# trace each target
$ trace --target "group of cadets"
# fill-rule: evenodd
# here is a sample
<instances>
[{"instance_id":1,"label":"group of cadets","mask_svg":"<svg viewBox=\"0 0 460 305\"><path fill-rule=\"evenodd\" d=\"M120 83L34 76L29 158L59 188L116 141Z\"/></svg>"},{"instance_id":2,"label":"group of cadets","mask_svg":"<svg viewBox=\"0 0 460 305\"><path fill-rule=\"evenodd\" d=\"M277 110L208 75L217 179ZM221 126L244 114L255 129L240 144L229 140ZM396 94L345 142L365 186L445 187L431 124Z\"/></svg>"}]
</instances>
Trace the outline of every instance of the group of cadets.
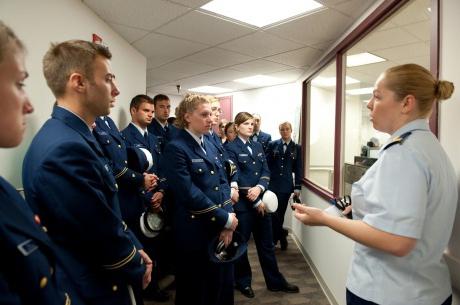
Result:
<instances>
[{"instance_id":1,"label":"group of cadets","mask_svg":"<svg viewBox=\"0 0 460 305\"><path fill-rule=\"evenodd\" d=\"M238 235L245 243L253 233L267 288L273 291L298 292L298 287L287 282L278 269L273 245L280 241L283 249L287 247L286 234L282 227L285 210L291 193L300 189L299 181L301 170L300 147L291 140L292 126L288 123L280 124L281 140L271 142L271 136L260 131L260 116L240 112L231 127L237 138L224 142L214 131L220 121L221 110L217 98L188 94L177 108L175 125L168 123L171 105L168 96L160 94L151 99L148 95L135 95L130 104L131 121L122 132L108 115L119 92L110 66L111 52L104 46L80 40L71 40L51 46L43 60L44 76L56 99L51 117L36 134L26 154L23 165L23 180L26 202L4 181L0 179L2 222L0 228L9 266L2 265L0 276L0 304L142 304L144 299L167 301L170 297L159 285L159 280L167 274L174 274L176 282L176 304L233 304L234 285L247 297L255 297L251 285L251 270L246 252L234 263L217 263L210 259L210 245L217 240L228 247ZM23 45L6 26L0 24L2 48L14 55L24 56ZM279 209L274 215L263 211L262 193L271 188L279 197ZM153 237L144 231L142 216L158 214L163 222L162 230ZM33 109L27 98L21 116L31 113ZM229 163L234 171L230 176L227 168ZM24 269L21 278L16 275Z\"/></svg>"}]
</instances>

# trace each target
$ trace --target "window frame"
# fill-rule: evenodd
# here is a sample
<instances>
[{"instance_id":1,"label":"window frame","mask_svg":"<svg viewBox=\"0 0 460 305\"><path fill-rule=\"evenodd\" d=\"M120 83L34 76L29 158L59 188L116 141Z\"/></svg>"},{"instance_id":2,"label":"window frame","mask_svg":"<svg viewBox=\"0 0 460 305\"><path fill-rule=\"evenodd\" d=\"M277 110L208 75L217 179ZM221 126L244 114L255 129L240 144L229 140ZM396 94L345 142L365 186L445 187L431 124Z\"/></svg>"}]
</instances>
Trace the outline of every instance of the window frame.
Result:
<instances>
[{"instance_id":1,"label":"window frame","mask_svg":"<svg viewBox=\"0 0 460 305\"><path fill-rule=\"evenodd\" d=\"M373 30L405 5L412 0L385 0L347 35L327 54L315 65L311 69L307 77L302 83L302 111L301 130L306 130L309 126L307 121L309 105L309 87L314 77L335 60L336 62L336 102L334 144L334 180L332 192L320 186L306 177L305 172L302 182L305 187L323 199L328 200L341 195L343 171L342 162L344 157L342 150L342 143L344 128L344 115L343 111L344 95L343 80L346 69L343 65L345 53ZM431 0L431 30L430 53L430 70L435 77L439 77L439 57L440 35L440 0ZM431 131L438 137L438 105L436 102L429 122ZM304 157L304 168L306 169L306 161L305 154L308 149L307 132L302 132L301 136L302 142L302 153Z\"/></svg>"}]
</instances>

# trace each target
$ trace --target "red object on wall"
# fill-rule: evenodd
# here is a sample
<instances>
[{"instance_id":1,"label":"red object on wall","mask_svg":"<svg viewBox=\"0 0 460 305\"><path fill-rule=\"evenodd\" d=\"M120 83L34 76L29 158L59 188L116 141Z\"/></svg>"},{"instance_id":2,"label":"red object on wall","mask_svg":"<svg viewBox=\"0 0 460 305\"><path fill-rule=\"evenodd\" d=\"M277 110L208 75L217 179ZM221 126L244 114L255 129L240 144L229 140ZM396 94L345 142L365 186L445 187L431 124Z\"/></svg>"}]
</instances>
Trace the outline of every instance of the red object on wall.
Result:
<instances>
[{"instance_id":1,"label":"red object on wall","mask_svg":"<svg viewBox=\"0 0 460 305\"><path fill-rule=\"evenodd\" d=\"M226 96L224 97L218 97L218 99L220 103L221 111L222 109L221 119L223 118L227 120L228 121L233 121L233 101L232 96Z\"/></svg>"},{"instance_id":2,"label":"red object on wall","mask_svg":"<svg viewBox=\"0 0 460 305\"><path fill-rule=\"evenodd\" d=\"M103 41L101 37L98 35L94 33L92 35L92 42L98 44L102 44Z\"/></svg>"}]
</instances>

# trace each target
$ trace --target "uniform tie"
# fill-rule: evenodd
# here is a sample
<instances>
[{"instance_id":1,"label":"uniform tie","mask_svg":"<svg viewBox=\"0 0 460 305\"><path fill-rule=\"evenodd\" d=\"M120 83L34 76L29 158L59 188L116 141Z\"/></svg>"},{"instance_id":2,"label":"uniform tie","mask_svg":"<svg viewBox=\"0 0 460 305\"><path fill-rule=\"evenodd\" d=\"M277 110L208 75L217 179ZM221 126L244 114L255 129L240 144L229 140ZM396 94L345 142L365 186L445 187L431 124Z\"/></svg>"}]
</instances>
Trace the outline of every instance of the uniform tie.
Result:
<instances>
[{"instance_id":1,"label":"uniform tie","mask_svg":"<svg viewBox=\"0 0 460 305\"><path fill-rule=\"evenodd\" d=\"M206 150L204 141L204 137L201 138L201 144L200 142L201 147L205 154L206 154Z\"/></svg>"},{"instance_id":2,"label":"uniform tie","mask_svg":"<svg viewBox=\"0 0 460 305\"><path fill-rule=\"evenodd\" d=\"M247 149L250 153L252 156L252 149L249 141L247 141L245 145L247 148Z\"/></svg>"},{"instance_id":3,"label":"uniform tie","mask_svg":"<svg viewBox=\"0 0 460 305\"><path fill-rule=\"evenodd\" d=\"M168 133L169 129L170 128L166 125L165 124L164 129L165 133Z\"/></svg>"},{"instance_id":4,"label":"uniform tie","mask_svg":"<svg viewBox=\"0 0 460 305\"><path fill-rule=\"evenodd\" d=\"M287 143L283 143L283 153L285 153L287 149Z\"/></svg>"},{"instance_id":5,"label":"uniform tie","mask_svg":"<svg viewBox=\"0 0 460 305\"><path fill-rule=\"evenodd\" d=\"M144 137L146 144L146 145L149 151L151 149L148 137L148 133L146 130L144 133Z\"/></svg>"},{"instance_id":6,"label":"uniform tie","mask_svg":"<svg viewBox=\"0 0 460 305\"><path fill-rule=\"evenodd\" d=\"M104 117L104 119L103 119L108 128L111 129L111 128L107 119Z\"/></svg>"}]
</instances>

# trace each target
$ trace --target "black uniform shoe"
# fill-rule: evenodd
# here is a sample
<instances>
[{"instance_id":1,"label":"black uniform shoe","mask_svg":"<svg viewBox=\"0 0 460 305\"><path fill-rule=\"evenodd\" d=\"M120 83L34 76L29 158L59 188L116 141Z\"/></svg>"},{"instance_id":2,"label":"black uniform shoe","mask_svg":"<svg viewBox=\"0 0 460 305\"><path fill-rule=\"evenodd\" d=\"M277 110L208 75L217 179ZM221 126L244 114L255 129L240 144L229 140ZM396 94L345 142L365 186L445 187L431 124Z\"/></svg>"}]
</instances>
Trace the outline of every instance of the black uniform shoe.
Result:
<instances>
[{"instance_id":1,"label":"black uniform shoe","mask_svg":"<svg viewBox=\"0 0 460 305\"><path fill-rule=\"evenodd\" d=\"M248 298L254 298L255 295L253 289L249 286L245 286L247 287L239 288L239 290L242 294Z\"/></svg>"},{"instance_id":2,"label":"black uniform shoe","mask_svg":"<svg viewBox=\"0 0 460 305\"><path fill-rule=\"evenodd\" d=\"M287 239L286 237L282 237L280 240L280 246L282 251L283 251L287 250L288 244Z\"/></svg>"},{"instance_id":3,"label":"black uniform shoe","mask_svg":"<svg viewBox=\"0 0 460 305\"><path fill-rule=\"evenodd\" d=\"M293 293L298 293L299 291L299 290L298 286L291 284L287 282L286 282L284 286L280 287L277 287L273 288L269 287L268 290L275 292L282 291L282 292Z\"/></svg>"},{"instance_id":4,"label":"black uniform shoe","mask_svg":"<svg viewBox=\"0 0 460 305\"><path fill-rule=\"evenodd\" d=\"M145 292L143 297L144 297L145 300L152 301L161 302L165 302L169 301L170 297L169 293L163 290L159 289L155 290L150 290Z\"/></svg>"}]
</instances>

